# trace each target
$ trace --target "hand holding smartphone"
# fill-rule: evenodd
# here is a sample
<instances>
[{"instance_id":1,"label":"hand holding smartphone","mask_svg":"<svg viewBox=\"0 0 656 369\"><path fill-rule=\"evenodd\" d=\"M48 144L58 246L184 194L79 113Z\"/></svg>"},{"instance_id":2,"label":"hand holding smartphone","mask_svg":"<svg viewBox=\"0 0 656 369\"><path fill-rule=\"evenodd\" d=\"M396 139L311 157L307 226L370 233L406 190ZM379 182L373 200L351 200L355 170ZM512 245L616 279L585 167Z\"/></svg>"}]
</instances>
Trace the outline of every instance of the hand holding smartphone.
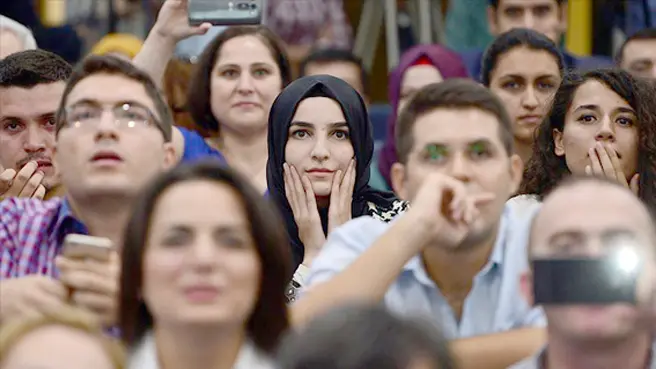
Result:
<instances>
[{"instance_id":1,"label":"hand holding smartphone","mask_svg":"<svg viewBox=\"0 0 656 369\"><path fill-rule=\"evenodd\" d=\"M76 260L92 260L102 262L108 262L113 251L113 245L112 241L106 238L96 237L77 234L68 234L64 241L63 256L69 259Z\"/></svg>"},{"instance_id":2,"label":"hand holding smartphone","mask_svg":"<svg viewBox=\"0 0 656 369\"><path fill-rule=\"evenodd\" d=\"M222 25L226 26L235 25L256 25L261 23L265 5L265 0L188 0L189 25L196 26L206 23L214 25Z\"/></svg>"}]
</instances>

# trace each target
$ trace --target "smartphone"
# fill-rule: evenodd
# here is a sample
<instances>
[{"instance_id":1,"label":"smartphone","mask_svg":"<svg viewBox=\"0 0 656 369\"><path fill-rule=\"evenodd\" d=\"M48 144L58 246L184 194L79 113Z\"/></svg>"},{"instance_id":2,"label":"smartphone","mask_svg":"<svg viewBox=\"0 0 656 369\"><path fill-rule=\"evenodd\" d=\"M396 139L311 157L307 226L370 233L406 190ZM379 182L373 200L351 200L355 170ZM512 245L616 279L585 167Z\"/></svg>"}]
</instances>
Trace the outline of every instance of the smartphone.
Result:
<instances>
[{"instance_id":1,"label":"smartphone","mask_svg":"<svg viewBox=\"0 0 656 369\"><path fill-rule=\"evenodd\" d=\"M63 253L64 256L71 259L89 259L104 262L109 261L113 248L113 244L111 240L105 238L76 234L69 234L64 238Z\"/></svg>"},{"instance_id":2,"label":"smartphone","mask_svg":"<svg viewBox=\"0 0 656 369\"><path fill-rule=\"evenodd\" d=\"M265 4L265 0L189 0L188 4L189 24L193 26L197 26L203 23L209 23L213 25L225 26L236 25L256 25L261 23Z\"/></svg>"},{"instance_id":3,"label":"smartphone","mask_svg":"<svg viewBox=\"0 0 656 369\"><path fill-rule=\"evenodd\" d=\"M581 304L600 305L618 303L626 303L635 304L637 300L637 286L638 280L643 268L639 262L631 268L624 267L614 255L600 258L562 259L539 259L532 262L533 267L534 293L535 304L546 305L558 305Z\"/></svg>"}]
</instances>

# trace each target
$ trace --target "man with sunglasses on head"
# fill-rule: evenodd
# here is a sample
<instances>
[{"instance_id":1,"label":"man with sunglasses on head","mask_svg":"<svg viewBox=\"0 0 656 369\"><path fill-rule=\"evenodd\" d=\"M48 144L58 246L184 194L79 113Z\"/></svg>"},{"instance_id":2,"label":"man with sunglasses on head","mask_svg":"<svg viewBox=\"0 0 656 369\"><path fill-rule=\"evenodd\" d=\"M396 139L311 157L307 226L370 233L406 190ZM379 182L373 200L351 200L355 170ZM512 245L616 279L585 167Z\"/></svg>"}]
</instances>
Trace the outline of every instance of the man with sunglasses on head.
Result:
<instances>
[{"instance_id":1,"label":"man with sunglasses on head","mask_svg":"<svg viewBox=\"0 0 656 369\"><path fill-rule=\"evenodd\" d=\"M115 248L122 244L123 229L130 214L131 205L141 188L156 175L174 164L175 157L171 142L172 118L166 103L149 77L128 62L112 57L93 56L83 61L74 71L65 88L55 121L56 146L53 150L53 158L67 192L66 197L43 202L35 199L13 198L0 202L0 319L0 323L22 316L44 314L69 302L92 312L108 327L114 324L118 285L119 263L115 249L105 261L82 260L62 255L64 238L73 233L109 239Z\"/></svg>"}]
</instances>

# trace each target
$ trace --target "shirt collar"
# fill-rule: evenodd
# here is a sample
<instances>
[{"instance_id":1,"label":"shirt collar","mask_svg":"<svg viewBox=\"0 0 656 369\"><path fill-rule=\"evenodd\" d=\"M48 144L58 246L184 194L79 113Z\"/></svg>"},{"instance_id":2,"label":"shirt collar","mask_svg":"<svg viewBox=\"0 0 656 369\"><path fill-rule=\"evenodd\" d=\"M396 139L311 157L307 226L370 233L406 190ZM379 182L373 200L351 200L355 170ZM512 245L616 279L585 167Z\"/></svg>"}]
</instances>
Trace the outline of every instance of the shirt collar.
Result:
<instances>
[{"instance_id":1,"label":"shirt collar","mask_svg":"<svg viewBox=\"0 0 656 369\"><path fill-rule=\"evenodd\" d=\"M505 252L506 239L513 239L507 235L511 230L509 226L508 218L512 215L510 210L506 205L502 213L498 227L498 232L493 249L487 264L483 268L478 275L486 275L502 265ZM417 255L410 260L404 267L403 273L412 273L417 280L423 284L428 285L435 285L429 277L423 265L421 255Z\"/></svg>"},{"instance_id":2,"label":"shirt collar","mask_svg":"<svg viewBox=\"0 0 656 369\"><path fill-rule=\"evenodd\" d=\"M74 216L73 211L67 198L68 197L64 197L61 203L58 213L50 227L48 234L49 233L51 240L55 240L57 245L63 244L64 238L69 234L75 233L78 234L88 234L88 231L85 225Z\"/></svg>"}]
</instances>

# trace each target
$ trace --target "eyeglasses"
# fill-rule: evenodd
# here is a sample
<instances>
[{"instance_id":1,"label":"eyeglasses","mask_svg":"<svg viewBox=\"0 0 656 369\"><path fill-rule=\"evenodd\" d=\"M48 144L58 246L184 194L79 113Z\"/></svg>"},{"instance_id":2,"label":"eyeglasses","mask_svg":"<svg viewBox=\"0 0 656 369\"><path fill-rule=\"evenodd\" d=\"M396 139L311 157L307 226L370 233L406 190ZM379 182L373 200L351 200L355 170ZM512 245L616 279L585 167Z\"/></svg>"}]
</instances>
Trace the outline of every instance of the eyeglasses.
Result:
<instances>
[{"instance_id":1,"label":"eyeglasses","mask_svg":"<svg viewBox=\"0 0 656 369\"><path fill-rule=\"evenodd\" d=\"M120 128L128 128L151 127L158 121L152 112L147 108L137 105L126 103L108 108L93 104L78 104L65 109L66 115L65 127L80 129L90 129L98 126L102 119L103 112L109 110L112 114L116 126Z\"/></svg>"}]
</instances>

